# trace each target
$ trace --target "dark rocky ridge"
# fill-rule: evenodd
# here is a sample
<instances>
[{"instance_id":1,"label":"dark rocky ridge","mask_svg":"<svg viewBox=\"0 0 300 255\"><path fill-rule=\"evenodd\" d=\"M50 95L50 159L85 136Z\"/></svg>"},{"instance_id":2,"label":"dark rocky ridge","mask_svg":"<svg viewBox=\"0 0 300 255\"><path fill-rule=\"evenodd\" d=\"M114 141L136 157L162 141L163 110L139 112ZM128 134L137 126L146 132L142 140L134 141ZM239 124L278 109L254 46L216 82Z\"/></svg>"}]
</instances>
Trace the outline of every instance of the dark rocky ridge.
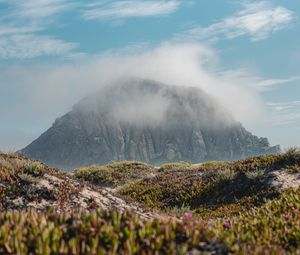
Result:
<instances>
[{"instance_id":1,"label":"dark rocky ridge","mask_svg":"<svg viewBox=\"0 0 300 255\"><path fill-rule=\"evenodd\" d=\"M110 161L131 160L136 160L153 163L158 163L183 160L193 162L199 162L207 160L235 160L254 155L279 152L279 146L270 147L267 138L259 138L253 135L231 117L229 113L225 110L207 94L197 88L169 86L152 81L131 79L114 86L103 89L97 94L84 99L72 108L74 109L54 122L52 127L20 152L21 153L44 162L52 166L67 169L93 164L104 164Z\"/></svg>"}]
</instances>

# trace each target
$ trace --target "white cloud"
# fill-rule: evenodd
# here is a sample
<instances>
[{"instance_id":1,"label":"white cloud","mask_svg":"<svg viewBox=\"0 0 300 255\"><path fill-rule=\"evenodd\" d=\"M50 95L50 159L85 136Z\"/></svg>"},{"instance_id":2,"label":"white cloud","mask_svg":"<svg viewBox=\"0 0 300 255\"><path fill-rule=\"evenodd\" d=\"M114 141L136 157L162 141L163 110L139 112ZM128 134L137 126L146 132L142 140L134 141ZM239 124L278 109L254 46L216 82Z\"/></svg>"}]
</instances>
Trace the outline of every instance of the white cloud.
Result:
<instances>
[{"instance_id":1,"label":"white cloud","mask_svg":"<svg viewBox=\"0 0 300 255\"><path fill-rule=\"evenodd\" d=\"M49 126L54 119L68 111L72 105L88 94L106 85L128 76L155 80L169 84L198 87L210 94L229 110L237 120L241 121L248 128L254 126L264 118L264 105L259 95L251 88L240 84L234 74L239 75L233 71L231 77L224 78L223 74L218 71L216 51L199 44L163 44L156 48L146 48L143 52L140 48L137 53L111 52L92 58L84 58L77 62L73 60L72 64L23 66L7 67L0 71L0 91L10 91L12 98L21 98L16 102L12 102L8 108L14 113L15 120L5 120L11 116L7 116L0 122L18 126L20 122L25 129L32 129L37 121L43 128L36 131L36 137ZM0 99L0 115L5 117L7 110L7 104L1 105Z\"/></svg>"},{"instance_id":2,"label":"white cloud","mask_svg":"<svg viewBox=\"0 0 300 255\"><path fill-rule=\"evenodd\" d=\"M239 11L234 15L226 18L216 23L214 23L206 27L196 26L185 32L181 33L176 36L176 39L188 38L193 40L214 41L221 39L232 39L243 36L249 36L252 41L256 41L265 39L269 37L269 35L284 28L293 22L296 18L293 12L282 6L278 6L274 7L266 1L252 3L246 2L243 10Z\"/></svg>"},{"instance_id":3,"label":"white cloud","mask_svg":"<svg viewBox=\"0 0 300 255\"><path fill-rule=\"evenodd\" d=\"M47 36L38 36L34 34L17 34L15 35L7 36L3 38L0 37L0 58L5 59L24 59L37 57L42 56L57 56L65 54L71 51L77 47L77 44L73 43L68 43L58 39Z\"/></svg>"},{"instance_id":4,"label":"white cloud","mask_svg":"<svg viewBox=\"0 0 300 255\"><path fill-rule=\"evenodd\" d=\"M236 69L233 71L231 70L222 72L222 77L226 80L234 78L236 82L251 87L259 92L266 91L273 89L278 86L299 80L300 80L300 77L298 76L291 77L283 79L269 79L263 78L246 69Z\"/></svg>"},{"instance_id":5,"label":"white cloud","mask_svg":"<svg viewBox=\"0 0 300 255\"><path fill-rule=\"evenodd\" d=\"M48 35L41 35L40 32L44 32L53 21L55 15L70 9L73 5L67 0L29 0L25 1L19 0L14 0L6 1L2 0L0 2L10 7L8 12L0 18L3 24L0 27L0 59L21 59L32 58L42 56L57 56L69 54L77 47L76 43L65 42L64 40Z\"/></svg>"},{"instance_id":6,"label":"white cloud","mask_svg":"<svg viewBox=\"0 0 300 255\"><path fill-rule=\"evenodd\" d=\"M270 104L266 106L260 95L260 91L254 85L257 81L262 84L262 87L282 83L271 79L265 80L249 71L237 69L224 72L218 63L218 56L215 50L200 44L181 44L165 43L153 49L146 45L139 45L131 49L110 51L98 56L82 56L79 60L74 59L72 63L40 65L16 66L7 66L0 69L0 96L0 113L2 126L0 128L0 142L4 136L12 135L5 131L13 126L17 127L21 124L23 130L29 130L24 143L12 144L13 148L25 146L32 137L36 137L48 128L55 119L70 110L72 105L88 94L92 93L102 87L129 76L155 80L169 84L199 87L211 95L230 111L237 120L241 122L250 130L258 130L263 124L271 128L267 110L271 111L271 122L277 124L289 123L299 117L300 102L290 105ZM6 98L19 99L10 103L5 102ZM268 131L260 134L265 135ZM15 134L18 136L18 129Z\"/></svg>"},{"instance_id":7,"label":"white cloud","mask_svg":"<svg viewBox=\"0 0 300 255\"><path fill-rule=\"evenodd\" d=\"M268 90L280 85L286 84L292 82L300 80L300 77L296 76L297 77L293 77L285 79L260 79L258 78L255 86L260 90Z\"/></svg>"},{"instance_id":8,"label":"white cloud","mask_svg":"<svg viewBox=\"0 0 300 255\"><path fill-rule=\"evenodd\" d=\"M88 9L83 12L83 17L85 20L106 19L115 19L115 18L119 19L135 17L145 17L162 15L166 15L172 13L176 11L180 5L180 1L176 0L156 0L146 1L128 0L123 1L119 1L111 2L109 4L101 3L91 5L87 5Z\"/></svg>"},{"instance_id":9,"label":"white cloud","mask_svg":"<svg viewBox=\"0 0 300 255\"><path fill-rule=\"evenodd\" d=\"M16 34L21 34L32 33L36 32L40 30L40 28L34 25L23 26L19 26L7 25L6 26L0 25L0 41L3 36L8 36Z\"/></svg>"},{"instance_id":10,"label":"white cloud","mask_svg":"<svg viewBox=\"0 0 300 255\"><path fill-rule=\"evenodd\" d=\"M271 114L271 120L274 125L279 125L277 126L292 124L298 122L300 123L300 101L292 101L288 102L280 102L275 103L271 102L267 104L267 108L268 107Z\"/></svg>"},{"instance_id":11,"label":"white cloud","mask_svg":"<svg viewBox=\"0 0 300 255\"><path fill-rule=\"evenodd\" d=\"M43 18L48 18L47 20L43 20L48 22L50 18L59 13L63 12L72 8L73 4L68 0L25 0L27 1L21 0L10 0L8 1L1 1L9 6L13 7L13 11L7 14L4 17L8 18L13 16L19 19L24 19L37 20L42 21Z\"/></svg>"}]
</instances>

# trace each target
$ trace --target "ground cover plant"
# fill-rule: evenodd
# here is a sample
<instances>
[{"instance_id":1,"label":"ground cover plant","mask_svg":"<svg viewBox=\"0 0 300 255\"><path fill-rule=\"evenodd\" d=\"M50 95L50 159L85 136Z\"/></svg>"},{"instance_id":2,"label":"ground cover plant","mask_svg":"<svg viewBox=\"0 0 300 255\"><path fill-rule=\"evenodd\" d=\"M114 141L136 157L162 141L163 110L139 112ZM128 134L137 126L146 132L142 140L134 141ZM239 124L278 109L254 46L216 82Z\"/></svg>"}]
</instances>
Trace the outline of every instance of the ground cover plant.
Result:
<instances>
[{"instance_id":1,"label":"ground cover plant","mask_svg":"<svg viewBox=\"0 0 300 255\"><path fill-rule=\"evenodd\" d=\"M265 200L274 198L278 196L279 192L268 185L266 178L267 174L273 171L279 170L290 171L298 171L300 163L300 153L298 149L292 149L284 153L254 157L234 162L208 162L189 169L174 171L167 171L158 173L155 177L147 178L133 183L120 190L120 194L151 207L156 208L170 212L175 208L175 212L181 213L180 208L189 208L199 214L199 216L207 218L214 217L221 217L225 215L234 215L243 210L247 210L255 206L259 206L265 202Z\"/></svg>"},{"instance_id":2,"label":"ground cover plant","mask_svg":"<svg viewBox=\"0 0 300 255\"><path fill-rule=\"evenodd\" d=\"M186 213L179 219L164 218L149 220L143 220L135 214L128 212L105 211L77 212L58 214L52 211L39 213L34 210L24 211L0 212L0 254L7 254L186 254L194 252L212 252L216 254L226 254L230 253L245 254L282 254L299 252L300 244L300 191L289 190L284 192L276 199L268 201L260 208L254 208L235 217L226 217L213 221L206 221L194 219L192 213Z\"/></svg>"},{"instance_id":3,"label":"ground cover plant","mask_svg":"<svg viewBox=\"0 0 300 255\"><path fill-rule=\"evenodd\" d=\"M134 212L130 201L119 211L119 205L103 209L94 201L90 201L94 206L87 206L84 210L76 207L63 210L65 201L70 204L78 203L82 197L78 196L85 182L76 181L76 177L94 183L92 179L85 179L79 176L73 176L51 168L39 162L13 154L0 154L0 254L206 254L300 254L300 189L276 190L267 184L268 178L274 173L286 173L299 177L300 153L298 149L292 149L285 153L255 157L235 162L209 162L188 167L170 168L162 170L137 162L119 162L110 164L109 172L124 172L121 176L117 175L115 185L124 185L116 191L126 198L148 206L150 212L151 208L159 209L156 214L146 214ZM62 201L58 211L50 206L48 210L33 209L25 206L16 210L7 209L5 202L16 197L22 198L26 203L47 198L56 203ZM56 178L62 181L51 190L42 190L38 184ZM101 185L90 185L83 195L96 194L106 194L106 190L101 190ZM112 194L101 197L99 201L113 198ZM137 171L140 175L130 176ZM39 187L34 190L29 190L33 187Z\"/></svg>"},{"instance_id":4,"label":"ground cover plant","mask_svg":"<svg viewBox=\"0 0 300 255\"><path fill-rule=\"evenodd\" d=\"M40 209L44 209L47 207L55 206L61 210L65 209L66 205L73 207L75 202L71 200L78 194L82 186L78 181L73 181L72 176L34 160L12 153L8 154L0 153L0 210L19 209L26 209L29 205L32 206L40 205Z\"/></svg>"},{"instance_id":5,"label":"ground cover plant","mask_svg":"<svg viewBox=\"0 0 300 255\"><path fill-rule=\"evenodd\" d=\"M161 165L160 165L158 170L161 172L166 171L172 171L181 170L190 169L192 166L192 164L188 162L181 161L179 162L165 163Z\"/></svg>"},{"instance_id":6,"label":"ground cover plant","mask_svg":"<svg viewBox=\"0 0 300 255\"><path fill-rule=\"evenodd\" d=\"M149 176L156 170L153 167L145 163L133 161L124 161L122 162L113 162L104 166L94 165L77 169L74 172L76 178L91 182L91 183L99 185L115 187L124 184Z\"/></svg>"}]
</instances>

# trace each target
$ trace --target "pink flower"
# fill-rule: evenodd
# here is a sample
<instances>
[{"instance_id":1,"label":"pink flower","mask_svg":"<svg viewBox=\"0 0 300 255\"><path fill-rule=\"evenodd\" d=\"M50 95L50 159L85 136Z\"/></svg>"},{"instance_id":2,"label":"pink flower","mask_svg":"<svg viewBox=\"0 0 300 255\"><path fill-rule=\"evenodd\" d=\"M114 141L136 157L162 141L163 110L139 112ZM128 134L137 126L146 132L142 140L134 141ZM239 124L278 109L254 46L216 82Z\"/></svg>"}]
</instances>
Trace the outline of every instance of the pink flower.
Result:
<instances>
[{"instance_id":1,"label":"pink flower","mask_svg":"<svg viewBox=\"0 0 300 255\"><path fill-rule=\"evenodd\" d=\"M192 213L188 212L185 212L183 215L183 219L188 220L192 218Z\"/></svg>"},{"instance_id":2,"label":"pink flower","mask_svg":"<svg viewBox=\"0 0 300 255\"><path fill-rule=\"evenodd\" d=\"M293 217L289 214L285 214L284 217L285 220L287 221L291 219Z\"/></svg>"},{"instance_id":3,"label":"pink flower","mask_svg":"<svg viewBox=\"0 0 300 255\"><path fill-rule=\"evenodd\" d=\"M223 227L227 229L231 228L231 221L229 220L227 221L226 221L223 223Z\"/></svg>"}]
</instances>

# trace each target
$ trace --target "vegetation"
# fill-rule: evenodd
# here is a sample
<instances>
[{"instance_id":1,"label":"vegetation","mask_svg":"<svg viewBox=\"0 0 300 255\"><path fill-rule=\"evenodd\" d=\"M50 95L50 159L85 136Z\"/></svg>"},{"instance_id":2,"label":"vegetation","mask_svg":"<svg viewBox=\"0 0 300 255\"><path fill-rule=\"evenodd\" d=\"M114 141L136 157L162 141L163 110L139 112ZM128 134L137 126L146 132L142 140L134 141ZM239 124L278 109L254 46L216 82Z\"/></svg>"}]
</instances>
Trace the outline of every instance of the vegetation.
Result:
<instances>
[{"instance_id":1,"label":"vegetation","mask_svg":"<svg viewBox=\"0 0 300 255\"><path fill-rule=\"evenodd\" d=\"M181 161L180 162L166 163L162 164L159 168L159 171L173 171L189 169L192 167L192 164L187 162Z\"/></svg>"},{"instance_id":2,"label":"vegetation","mask_svg":"<svg viewBox=\"0 0 300 255\"><path fill-rule=\"evenodd\" d=\"M82 168L75 170L75 176L76 178L85 180L97 185L111 186L115 187L124 184L140 179L144 178L146 176L150 176L154 169L153 167L147 164L139 162L131 161L126 161L122 162L113 162L107 165L103 166L92 165L92 166Z\"/></svg>"},{"instance_id":3,"label":"vegetation","mask_svg":"<svg viewBox=\"0 0 300 255\"><path fill-rule=\"evenodd\" d=\"M24 179L27 175L29 181L30 177L32 177L31 179L35 178L33 177L38 177L43 175L43 166L40 162L30 160L23 157L20 157L14 154L2 154L4 153L0 154L0 180L3 182L7 182L13 185L17 185L18 180Z\"/></svg>"},{"instance_id":4,"label":"vegetation","mask_svg":"<svg viewBox=\"0 0 300 255\"><path fill-rule=\"evenodd\" d=\"M49 167L37 161L12 153L8 154L0 153L0 209L3 210L11 209L13 203L12 201L19 198L23 198L20 203L16 202L15 205L19 205L18 208L26 207L26 204L33 202L38 203L46 199L50 204L55 201L59 204L61 209L63 209L64 205L72 199L72 196L78 192L79 188L68 182L68 175L58 170ZM46 186L38 185L38 183L44 178L46 174L50 175L54 177L60 177L61 183L58 182L56 187L52 189Z\"/></svg>"},{"instance_id":5,"label":"vegetation","mask_svg":"<svg viewBox=\"0 0 300 255\"><path fill-rule=\"evenodd\" d=\"M150 207L168 211L173 208L188 207L193 210L203 218L220 217L227 215L236 214L242 210L247 210L255 206L261 205L265 199L275 197L279 194L275 190L269 189L261 182L259 178L251 178L243 173L236 173L227 170L223 170L219 172L215 171L208 171L202 174L196 171L160 174L152 178L148 178L125 187L120 190L120 194L142 203Z\"/></svg>"},{"instance_id":6,"label":"vegetation","mask_svg":"<svg viewBox=\"0 0 300 255\"><path fill-rule=\"evenodd\" d=\"M95 211L88 213L75 213L59 215L54 213L37 213L33 211L28 212L12 212L0 213L0 253L3 254L71 254L153 254L158 252L161 254L183 254L187 251L206 241L206 231L202 224L191 228L189 224L183 223L157 220L151 221L144 221L130 213L121 213L113 212ZM223 244L215 247L226 251L227 247Z\"/></svg>"},{"instance_id":7,"label":"vegetation","mask_svg":"<svg viewBox=\"0 0 300 255\"><path fill-rule=\"evenodd\" d=\"M17 212L0 212L0 254L156 254L185 254L189 251L208 252L214 252L220 254L234 253L243 254L280 254L288 252L295 253L300 252L300 190L284 192L279 198L268 202L261 207L252 209L232 218L227 217L211 222L193 219L193 215L189 213L184 214L182 220L166 219L143 220L137 216L129 212L122 213L113 211L70 212L59 215L53 212L39 213L33 210Z\"/></svg>"},{"instance_id":8,"label":"vegetation","mask_svg":"<svg viewBox=\"0 0 300 255\"><path fill-rule=\"evenodd\" d=\"M255 208L247 212L245 212L230 220L230 227L224 232L218 235L225 241L228 246L232 247L232 250L236 252L262 254L282 254L287 252L298 253L300 250L300 233L299 229L300 223L300 189L296 191L290 190L283 192L279 198L271 201L269 201L260 208ZM224 221L220 220L217 224L217 228L220 229L224 228Z\"/></svg>"},{"instance_id":9,"label":"vegetation","mask_svg":"<svg viewBox=\"0 0 300 255\"><path fill-rule=\"evenodd\" d=\"M254 206L261 206L267 199L276 198L280 193L268 186L262 178L268 172L281 169L295 171L300 168L300 152L296 149L292 149L287 152L282 154L258 156L235 162L211 162L205 163L184 171L170 172L172 171L161 172L154 177L141 180L133 183L120 190L120 194L131 199L142 203L150 207L157 208L169 212L176 208L188 207L203 218L219 217L235 215L239 212L248 210Z\"/></svg>"},{"instance_id":10,"label":"vegetation","mask_svg":"<svg viewBox=\"0 0 300 255\"><path fill-rule=\"evenodd\" d=\"M13 184L18 180L20 176L25 175L29 175L33 177L42 177L46 173L47 173L59 176L64 175L61 171L51 168L37 161L12 153L9 154L5 153L0 153L0 180L6 182Z\"/></svg>"},{"instance_id":11,"label":"vegetation","mask_svg":"<svg viewBox=\"0 0 300 255\"><path fill-rule=\"evenodd\" d=\"M56 199L60 198L60 202L72 200L80 188L80 180L76 187L68 181L71 176L32 160L12 154L0 154L0 199L1 203L0 222L0 254L200 254L204 253L225 254L300 254L300 189L279 192L267 184L265 177L277 170L298 175L300 168L300 150L292 149L285 153L255 157L235 162L209 162L191 166L185 163L163 165L160 169L138 162L117 162L102 166L93 166L76 170L75 177L97 184L117 186L125 184L118 192L129 199L140 202L149 207L163 210L159 218L145 218L132 212L103 211L93 207L87 210L63 210L59 213L53 209L41 212L31 209L14 211L6 210L4 201L18 194L22 195L25 201L31 201L46 196ZM64 176L57 190L34 191L30 193L28 183L47 176Z\"/></svg>"}]
</instances>

